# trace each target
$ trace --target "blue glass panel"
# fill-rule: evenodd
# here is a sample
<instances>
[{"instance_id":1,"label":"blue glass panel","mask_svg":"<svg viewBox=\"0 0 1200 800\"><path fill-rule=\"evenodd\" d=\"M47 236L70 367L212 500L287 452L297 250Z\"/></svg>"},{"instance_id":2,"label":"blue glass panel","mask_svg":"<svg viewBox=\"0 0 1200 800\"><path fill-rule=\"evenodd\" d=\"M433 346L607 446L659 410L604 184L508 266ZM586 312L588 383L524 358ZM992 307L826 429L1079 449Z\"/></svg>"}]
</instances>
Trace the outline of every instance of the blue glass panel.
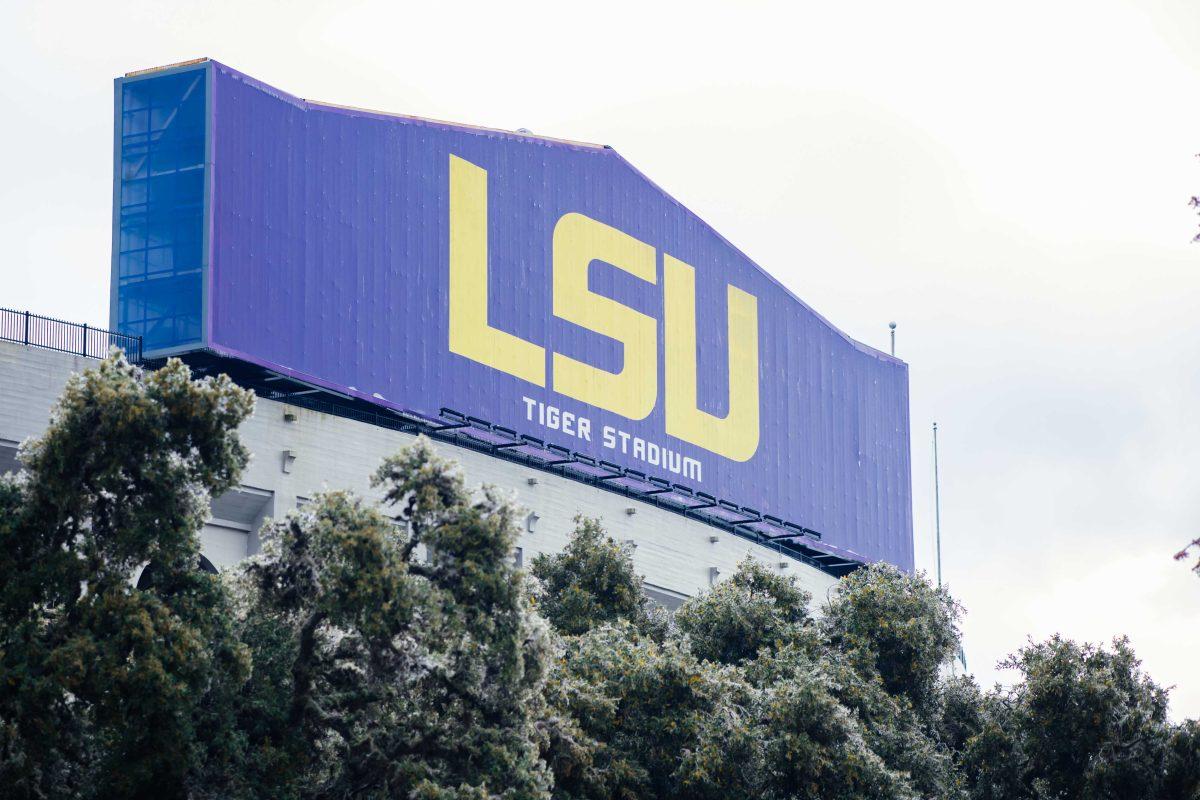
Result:
<instances>
[{"instance_id":1,"label":"blue glass panel","mask_svg":"<svg viewBox=\"0 0 1200 800\"><path fill-rule=\"evenodd\" d=\"M143 349L149 351L200 342L204 262L203 239L206 97L204 68L128 82L122 86L120 119L118 268L117 273L117 327L123 332L144 336Z\"/></svg>"}]
</instances>

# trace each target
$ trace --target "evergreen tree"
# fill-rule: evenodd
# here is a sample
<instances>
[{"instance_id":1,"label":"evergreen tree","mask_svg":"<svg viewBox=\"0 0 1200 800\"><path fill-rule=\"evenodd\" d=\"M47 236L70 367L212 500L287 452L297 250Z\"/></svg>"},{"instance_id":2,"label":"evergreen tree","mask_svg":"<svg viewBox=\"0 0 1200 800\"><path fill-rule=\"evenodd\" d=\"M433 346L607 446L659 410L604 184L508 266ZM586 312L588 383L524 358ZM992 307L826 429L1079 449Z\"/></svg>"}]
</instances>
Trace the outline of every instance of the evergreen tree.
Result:
<instances>
[{"instance_id":1,"label":"evergreen tree","mask_svg":"<svg viewBox=\"0 0 1200 800\"><path fill-rule=\"evenodd\" d=\"M275 782L267 793L325 797L536 798L548 796L550 776L539 756L538 720L549 653L546 624L531 611L527 587L511 561L517 535L513 509L487 489L473 500L453 466L437 457L428 441L423 439L382 465L374 480L398 515L393 520L372 504L343 492L328 492L268 529L266 554L249 568L244 610L252 651L287 688L275 703L276 687L261 685L252 724L258 736L250 743L271 751ZM431 554L426 562L416 558L421 545ZM265 628L253 624L256 617L273 621ZM287 631L281 647L278 631Z\"/></svg>"},{"instance_id":2,"label":"evergreen tree","mask_svg":"<svg viewBox=\"0 0 1200 800\"><path fill-rule=\"evenodd\" d=\"M642 589L643 580L633 565L631 545L618 543L605 534L598 520L580 515L576 517L576 527L566 548L561 553L539 555L532 560L531 573L541 582L538 611L559 632L570 635L581 634L603 623L623 619L642 627L649 623L648 601Z\"/></svg>"},{"instance_id":3,"label":"evergreen tree","mask_svg":"<svg viewBox=\"0 0 1200 800\"><path fill-rule=\"evenodd\" d=\"M6 797L351 798L632 800L968 798L975 800L1180 800L1200 798L1200 725L1167 720L1167 693L1146 676L1125 639L1105 649L1056 637L1024 648L1006 662L1021 678L1012 688L987 691L945 669L959 645L960 608L946 592L891 566L872 565L843 578L820 611L796 581L747 558L727 580L683 604L672 620L647 602L629 550L584 516L564 552L535 557L530 578L512 565L516 511L490 488L469 493L459 472L423 439L385 462L373 479L382 504L333 490L264 528L264 552L218 578L199 569L199 535L212 496L234 485L248 457L235 431L252 410L252 397L223 378L194 381L179 361L147 374L115 355L68 384L45 434L22 448L23 471L0 480L0 780Z\"/></svg>"},{"instance_id":4,"label":"evergreen tree","mask_svg":"<svg viewBox=\"0 0 1200 800\"><path fill-rule=\"evenodd\" d=\"M1167 692L1146 676L1126 639L1115 639L1110 649L1072 642L1057 635L1043 643L1029 644L1004 663L1023 677L1011 690L996 690L988 699L983 732L967 741L965 765L976 798L1062 798L1066 800L1112 800L1135 797L1151 800L1187 800L1200 794L1200 754L1194 721L1175 726L1167 720Z\"/></svg>"},{"instance_id":5,"label":"evergreen tree","mask_svg":"<svg viewBox=\"0 0 1200 800\"><path fill-rule=\"evenodd\" d=\"M808 610L812 595L795 585L794 579L778 575L748 555L733 576L719 583L709 591L685 602L675 615L675 624L690 641L693 652L702 659L729 664L738 664L753 658L765 647L778 647L802 635L802 630L810 621Z\"/></svg>"},{"instance_id":6,"label":"evergreen tree","mask_svg":"<svg viewBox=\"0 0 1200 800\"><path fill-rule=\"evenodd\" d=\"M943 588L934 588L922 577L907 574L889 564L877 563L851 573L840 581L823 620L823 628L830 645L846 654L864 674L878 674L889 694L906 697L918 711L930 712L941 667L949 663L960 646L960 634L956 626L962 610Z\"/></svg>"},{"instance_id":7,"label":"evergreen tree","mask_svg":"<svg viewBox=\"0 0 1200 800\"><path fill-rule=\"evenodd\" d=\"M248 458L235 429L252 412L252 396L223 377L192 382L188 368L175 359L154 373L145 373L117 353L68 383L44 434L21 448L22 471L0 480L0 777L8 797L183 797L222 792L236 782L240 740L229 712L229 691L248 671L247 653L231 632L232 615L218 578L199 570L199 532L208 514L208 498L234 485ZM138 589L132 582L135 572L150 563L151 573Z\"/></svg>"},{"instance_id":8,"label":"evergreen tree","mask_svg":"<svg viewBox=\"0 0 1200 800\"><path fill-rule=\"evenodd\" d=\"M645 635L629 622L611 623L596 613L590 631L568 638L551 680L553 703L576 723L568 738L574 748L552 750L558 797L694 798L739 796L769 798L863 798L956 797L962 792L951 758L913 709L906 695L890 696L878 671L874 648L865 658L859 651L873 643L857 640L853 655L842 651L829 638L849 616L861 627L922 627L903 615L942 607L933 602L908 603L904 594L915 587L889 573L850 588L827 614L839 615L822 626L815 623L808 610L810 595L787 578L748 558L729 579L683 605L661 641ZM588 563L598 556L588 551L604 546L603 537L591 531L576 535L565 553L541 557L539 572L568 577L548 584L546 603L590 592L585 571L563 569L559 562ZM874 586L875 603L865 610L858 592ZM955 637L949 617L925 621L930 629L943 622ZM914 581L918 587L933 595L925 583Z\"/></svg>"}]
</instances>

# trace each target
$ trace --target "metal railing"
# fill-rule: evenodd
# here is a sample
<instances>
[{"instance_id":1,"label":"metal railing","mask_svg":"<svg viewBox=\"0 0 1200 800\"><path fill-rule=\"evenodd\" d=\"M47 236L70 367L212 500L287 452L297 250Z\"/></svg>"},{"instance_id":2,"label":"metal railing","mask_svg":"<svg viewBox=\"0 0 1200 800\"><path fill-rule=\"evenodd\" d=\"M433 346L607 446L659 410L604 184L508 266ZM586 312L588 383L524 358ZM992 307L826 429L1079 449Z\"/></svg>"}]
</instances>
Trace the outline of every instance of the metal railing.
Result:
<instances>
[{"instance_id":1,"label":"metal railing","mask_svg":"<svg viewBox=\"0 0 1200 800\"><path fill-rule=\"evenodd\" d=\"M94 358L105 358L112 346L121 347L129 361L139 364L142 360L142 337L110 331L85 324L75 323L12 309L0 308L0 340L8 341Z\"/></svg>"}]
</instances>

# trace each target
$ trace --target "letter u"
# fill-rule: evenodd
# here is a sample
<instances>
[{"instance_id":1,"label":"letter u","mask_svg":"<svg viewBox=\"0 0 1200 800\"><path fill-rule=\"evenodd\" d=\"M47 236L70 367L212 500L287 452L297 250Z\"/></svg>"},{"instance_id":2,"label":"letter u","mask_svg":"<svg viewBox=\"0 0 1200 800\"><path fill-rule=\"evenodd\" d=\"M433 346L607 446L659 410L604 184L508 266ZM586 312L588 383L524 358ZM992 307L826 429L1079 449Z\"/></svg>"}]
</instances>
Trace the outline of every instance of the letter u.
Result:
<instances>
[{"instance_id":1,"label":"letter u","mask_svg":"<svg viewBox=\"0 0 1200 800\"><path fill-rule=\"evenodd\" d=\"M755 454L759 441L759 360L757 302L755 297L731 285L727 286L728 394L728 413L723 419L697 408L697 362L695 296L695 273L692 267L664 252L665 407L667 433L735 461L747 461Z\"/></svg>"}]
</instances>

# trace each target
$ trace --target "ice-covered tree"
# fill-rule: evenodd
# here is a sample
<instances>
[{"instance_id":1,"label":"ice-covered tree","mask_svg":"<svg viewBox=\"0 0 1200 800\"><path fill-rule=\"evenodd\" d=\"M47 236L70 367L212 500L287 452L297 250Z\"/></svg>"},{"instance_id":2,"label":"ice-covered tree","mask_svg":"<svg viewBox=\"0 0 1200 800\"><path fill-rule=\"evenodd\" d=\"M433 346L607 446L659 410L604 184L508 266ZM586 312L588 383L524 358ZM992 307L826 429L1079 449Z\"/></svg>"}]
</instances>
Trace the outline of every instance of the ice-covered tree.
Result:
<instances>
[{"instance_id":1,"label":"ice-covered tree","mask_svg":"<svg viewBox=\"0 0 1200 800\"><path fill-rule=\"evenodd\" d=\"M648 636L627 621L595 624L582 634L567 637L550 682L552 705L575 724L556 727L571 746L553 747L549 759L556 765L557 797L712 798L734 796L769 798L852 798L955 797L958 789L953 763L904 697L889 695L873 656L852 657L827 636L836 627L816 625L809 612L810 596L790 577L784 577L748 558L732 577L682 605L663 637ZM929 607L893 598L876 609L876 622L886 625L912 624L903 614L925 612ZM604 538L593 535L574 539L571 561L588 564ZM559 594L572 595L586 579L573 577L548 586L549 603ZM902 592L908 586L877 570L880 593ZM545 572L568 555L544 556ZM867 612L859 611L859 624L867 625Z\"/></svg>"},{"instance_id":2,"label":"ice-covered tree","mask_svg":"<svg viewBox=\"0 0 1200 800\"><path fill-rule=\"evenodd\" d=\"M234 484L248 457L235 431L253 408L252 396L223 377L193 381L185 365L174 360L155 372L144 372L115 353L94 369L70 378L44 434L22 446L20 473L0 479L0 780L7 797L184 797L224 791L236 783L240 739L233 727L229 695L248 670L247 652L232 634L232 616L218 578L199 570L199 532L208 513L208 498ZM148 562L153 568L137 589L131 579Z\"/></svg>"},{"instance_id":3,"label":"ice-covered tree","mask_svg":"<svg viewBox=\"0 0 1200 800\"><path fill-rule=\"evenodd\" d=\"M511 562L517 534L513 508L488 489L472 498L456 468L439 457L423 438L382 465L374 479L397 516L389 517L377 506L343 492L324 493L266 531L267 553L250 567L244 612L249 632L258 618L272 621L248 639L253 652L286 687L258 686L258 692L279 699L262 703L251 744L270 750L274 792L316 796L453 798L536 798L548 796L551 776L539 756L538 729L549 650L545 623L532 612L526 582ZM417 558L422 545L430 558Z\"/></svg>"},{"instance_id":4,"label":"ice-covered tree","mask_svg":"<svg viewBox=\"0 0 1200 800\"><path fill-rule=\"evenodd\" d=\"M804 627L810 622L809 609L811 595L796 584L793 578L782 576L748 556L730 578L719 583L709 591L685 602L674 616L680 633L689 639L694 653L702 659L729 664L738 664L755 657L762 648L778 648L802 635Z\"/></svg>"},{"instance_id":5,"label":"ice-covered tree","mask_svg":"<svg viewBox=\"0 0 1200 800\"><path fill-rule=\"evenodd\" d=\"M516 511L491 489L469 492L459 472L423 439L385 462L373 479L383 503L332 490L265 528L265 552L219 578L199 570L199 535L211 496L233 486L248 457L235 432L252 408L252 397L223 378L195 381L179 361L146 374L117 355L70 381L43 436L23 446L23 471L0 481L0 784L6 797L350 798L632 800L940 798L982 800L1195 799L1200 791L1200 726L1166 719L1167 692L1147 678L1124 639L1106 649L1058 638L1027 646L1007 662L1020 676L1013 688L985 691L944 669L958 647L959 606L923 578L881 564L842 579L819 615L796 580L747 559L731 577L685 603L671 621L648 604L630 552L584 516L565 551L535 558L532 579L513 566Z\"/></svg>"},{"instance_id":6,"label":"ice-covered tree","mask_svg":"<svg viewBox=\"0 0 1200 800\"><path fill-rule=\"evenodd\" d=\"M842 579L829 603L822 625L829 644L849 657L864 673L876 672L890 694L904 696L919 710L928 710L933 699L941 667L949 662L961 645L957 625L962 610L943 588L934 588L923 577L905 573L892 565L877 563L856 571Z\"/></svg>"},{"instance_id":7,"label":"ice-covered tree","mask_svg":"<svg viewBox=\"0 0 1200 800\"><path fill-rule=\"evenodd\" d=\"M1184 800L1200 796L1200 745L1194 721L1175 726L1167 720L1167 692L1144 674L1127 640L1117 638L1108 649L1055 636L1042 643L1031 643L1004 662L1021 676L1011 689L997 689L987 697L981 731L966 742L964 767L976 799L1059 798L1066 800L1103 800L1134 797L1150 800Z\"/></svg>"},{"instance_id":8,"label":"ice-covered tree","mask_svg":"<svg viewBox=\"0 0 1200 800\"><path fill-rule=\"evenodd\" d=\"M538 611L557 631L570 635L581 634L604 623L624 619L641 626L648 618L648 601L642 589L643 580L633 564L631 545L618 543L605 533L598 519L576 516L576 527L566 548L561 553L537 555L531 563L531 572L541 582Z\"/></svg>"}]
</instances>

